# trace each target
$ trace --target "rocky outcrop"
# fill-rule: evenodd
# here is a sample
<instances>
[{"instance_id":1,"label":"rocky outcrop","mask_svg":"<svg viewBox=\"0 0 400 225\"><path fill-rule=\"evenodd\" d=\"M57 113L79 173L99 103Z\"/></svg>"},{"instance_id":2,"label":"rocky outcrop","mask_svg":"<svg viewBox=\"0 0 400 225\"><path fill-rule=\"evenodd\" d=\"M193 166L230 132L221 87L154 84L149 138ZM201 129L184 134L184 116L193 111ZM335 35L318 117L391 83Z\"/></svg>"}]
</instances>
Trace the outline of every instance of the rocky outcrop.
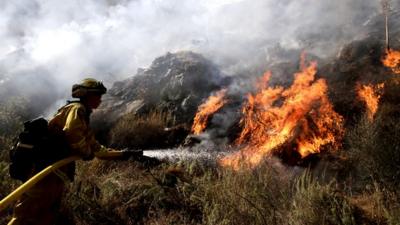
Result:
<instances>
[{"instance_id":1,"label":"rocky outcrop","mask_svg":"<svg viewBox=\"0 0 400 225\"><path fill-rule=\"evenodd\" d=\"M105 97L101 110L109 113L116 114L115 117L131 112L140 113L144 113L153 110L168 111L176 117L177 122L187 122L192 120L198 106L204 98L208 97L211 92L220 89L222 85L226 84L226 79L223 78L218 68L212 63L201 55L191 52L179 52L174 54L169 53L154 60L149 69L139 69L136 75L123 81L115 82L113 86Z\"/></svg>"},{"instance_id":2,"label":"rocky outcrop","mask_svg":"<svg viewBox=\"0 0 400 225\"><path fill-rule=\"evenodd\" d=\"M229 79L223 77L217 66L199 54L187 51L184 52L170 53L155 59L149 68L145 69L139 69L137 74L125 80L114 83L112 87L104 97L102 105L93 116L94 122L101 121L103 129L107 129L122 116L131 113L143 115L154 110L171 113L177 124L184 123L191 124L198 107L201 103L203 99L207 98L211 92L218 90L223 86L229 84Z\"/></svg>"}]
</instances>

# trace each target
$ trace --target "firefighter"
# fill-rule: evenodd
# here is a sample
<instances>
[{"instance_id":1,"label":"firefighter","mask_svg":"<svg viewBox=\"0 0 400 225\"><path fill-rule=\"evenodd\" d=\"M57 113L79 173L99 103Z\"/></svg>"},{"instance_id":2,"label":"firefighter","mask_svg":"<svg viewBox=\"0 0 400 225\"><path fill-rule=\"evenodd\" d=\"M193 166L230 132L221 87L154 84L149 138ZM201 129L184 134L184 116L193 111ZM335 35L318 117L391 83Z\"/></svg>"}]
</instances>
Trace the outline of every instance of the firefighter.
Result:
<instances>
[{"instance_id":1,"label":"firefighter","mask_svg":"<svg viewBox=\"0 0 400 225\"><path fill-rule=\"evenodd\" d=\"M59 109L55 116L49 122L49 127L50 131L63 136L68 146L69 156L74 155L80 155L84 161L93 159L96 153L113 150L102 145L97 142L93 133L89 126L89 121L92 110L96 109L100 104L102 95L106 93L107 89L101 82L91 78L86 78L79 84L72 85L72 98L79 98L79 101L68 102L66 105ZM60 208L61 200L66 188L65 184L73 181L75 170L75 163L70 163L44 178L22 196L15 207L13 218L8 225L48 225L55 223L56 215Z\"/></svg>"}]
</instances>

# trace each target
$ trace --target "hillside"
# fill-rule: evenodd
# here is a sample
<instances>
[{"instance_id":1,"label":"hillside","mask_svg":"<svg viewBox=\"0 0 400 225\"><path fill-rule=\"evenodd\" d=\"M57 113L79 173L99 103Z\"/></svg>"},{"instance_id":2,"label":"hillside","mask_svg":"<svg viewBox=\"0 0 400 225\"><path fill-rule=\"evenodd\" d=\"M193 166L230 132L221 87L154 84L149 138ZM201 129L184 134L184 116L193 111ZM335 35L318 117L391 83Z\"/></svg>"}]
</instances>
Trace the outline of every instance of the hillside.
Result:
<instances>
[{"instance_id":1,"label":"hillside","mask_svg":"<svg viewBox=\"0 0 400 225\"><path fill-rule=\"evenodd\" d=\"M382 21L376 19L369 22L370 33L362 38L345 44L335 57L323 58L297 50L278 49L277 56L248 71L226 74L214 63L200 54L188 51L168 53L155 59L148 68L138 70L134 76L114 83L105 97L102 106L94 113L92 122L98 137L103 143L118 148L153 149L162 161L161 165L151 165L131 159L124 161L79 161L77 177L63 203L62 216L57 224L236 224L367 224L400 224L400 193L398 189L400 178L399 168L400 162L400 75L399 71L400 59L400 31L392 24L390 51L386 49L379 27ZM0 102L0 198L4 197L20 184L8 176L8 151L24 120L29 118L29 102L22 97ZM0 215L0 223L4 224L10 218L11 208ZM391 56L392 68L383 61Z\"/></svg>"}]
</instances>

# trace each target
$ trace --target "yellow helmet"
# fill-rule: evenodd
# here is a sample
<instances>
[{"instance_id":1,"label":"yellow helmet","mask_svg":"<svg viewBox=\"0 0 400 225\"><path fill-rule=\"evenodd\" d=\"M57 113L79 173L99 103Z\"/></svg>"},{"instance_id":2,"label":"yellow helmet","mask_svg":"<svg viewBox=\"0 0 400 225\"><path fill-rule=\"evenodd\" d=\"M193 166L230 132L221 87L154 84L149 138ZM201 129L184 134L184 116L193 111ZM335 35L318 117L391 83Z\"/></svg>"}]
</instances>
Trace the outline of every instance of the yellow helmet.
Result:
<instances>
[{"instance_id":1,"label":"yellow helmet","mask_svg":"<svg viewBox=\"0 0 400 225\"><path fill-rule=\"evenodd\" d=\"M75 98L81 98L86 96L89 94L97 94L101 95L105 94L107 90L105 86L104 86L102 82L92 78L86 78L85 80L84 78L80 84L74 84L72 88L72 97Z\"/></svg>"}]
</instances>

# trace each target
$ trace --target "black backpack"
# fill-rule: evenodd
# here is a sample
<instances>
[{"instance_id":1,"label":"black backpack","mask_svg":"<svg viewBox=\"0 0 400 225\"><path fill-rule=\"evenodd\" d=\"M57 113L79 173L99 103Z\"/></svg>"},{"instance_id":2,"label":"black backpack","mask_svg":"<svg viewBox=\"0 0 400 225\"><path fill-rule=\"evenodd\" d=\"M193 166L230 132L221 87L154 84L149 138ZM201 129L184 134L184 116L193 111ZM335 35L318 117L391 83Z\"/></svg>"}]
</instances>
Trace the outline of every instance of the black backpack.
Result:
<instances>
[{"instance_id":1,"label":"black backpack","mask_svg":"<svg viewBox=\"0 0 400 225\"><path fill-rule=\"evenodd\" d=\"M39 172L46 167L57 161L66 157L68 153L68 148L65 139L59 135L56 135L50 132L48 128L48 121L41 117L25 122L24 125L24 129L18 136L13 146L10 151L10 159L11 163L9 167L9 172L11 177L18 180L25 181L35 173Z\"/></svg>"}]
</instances>

